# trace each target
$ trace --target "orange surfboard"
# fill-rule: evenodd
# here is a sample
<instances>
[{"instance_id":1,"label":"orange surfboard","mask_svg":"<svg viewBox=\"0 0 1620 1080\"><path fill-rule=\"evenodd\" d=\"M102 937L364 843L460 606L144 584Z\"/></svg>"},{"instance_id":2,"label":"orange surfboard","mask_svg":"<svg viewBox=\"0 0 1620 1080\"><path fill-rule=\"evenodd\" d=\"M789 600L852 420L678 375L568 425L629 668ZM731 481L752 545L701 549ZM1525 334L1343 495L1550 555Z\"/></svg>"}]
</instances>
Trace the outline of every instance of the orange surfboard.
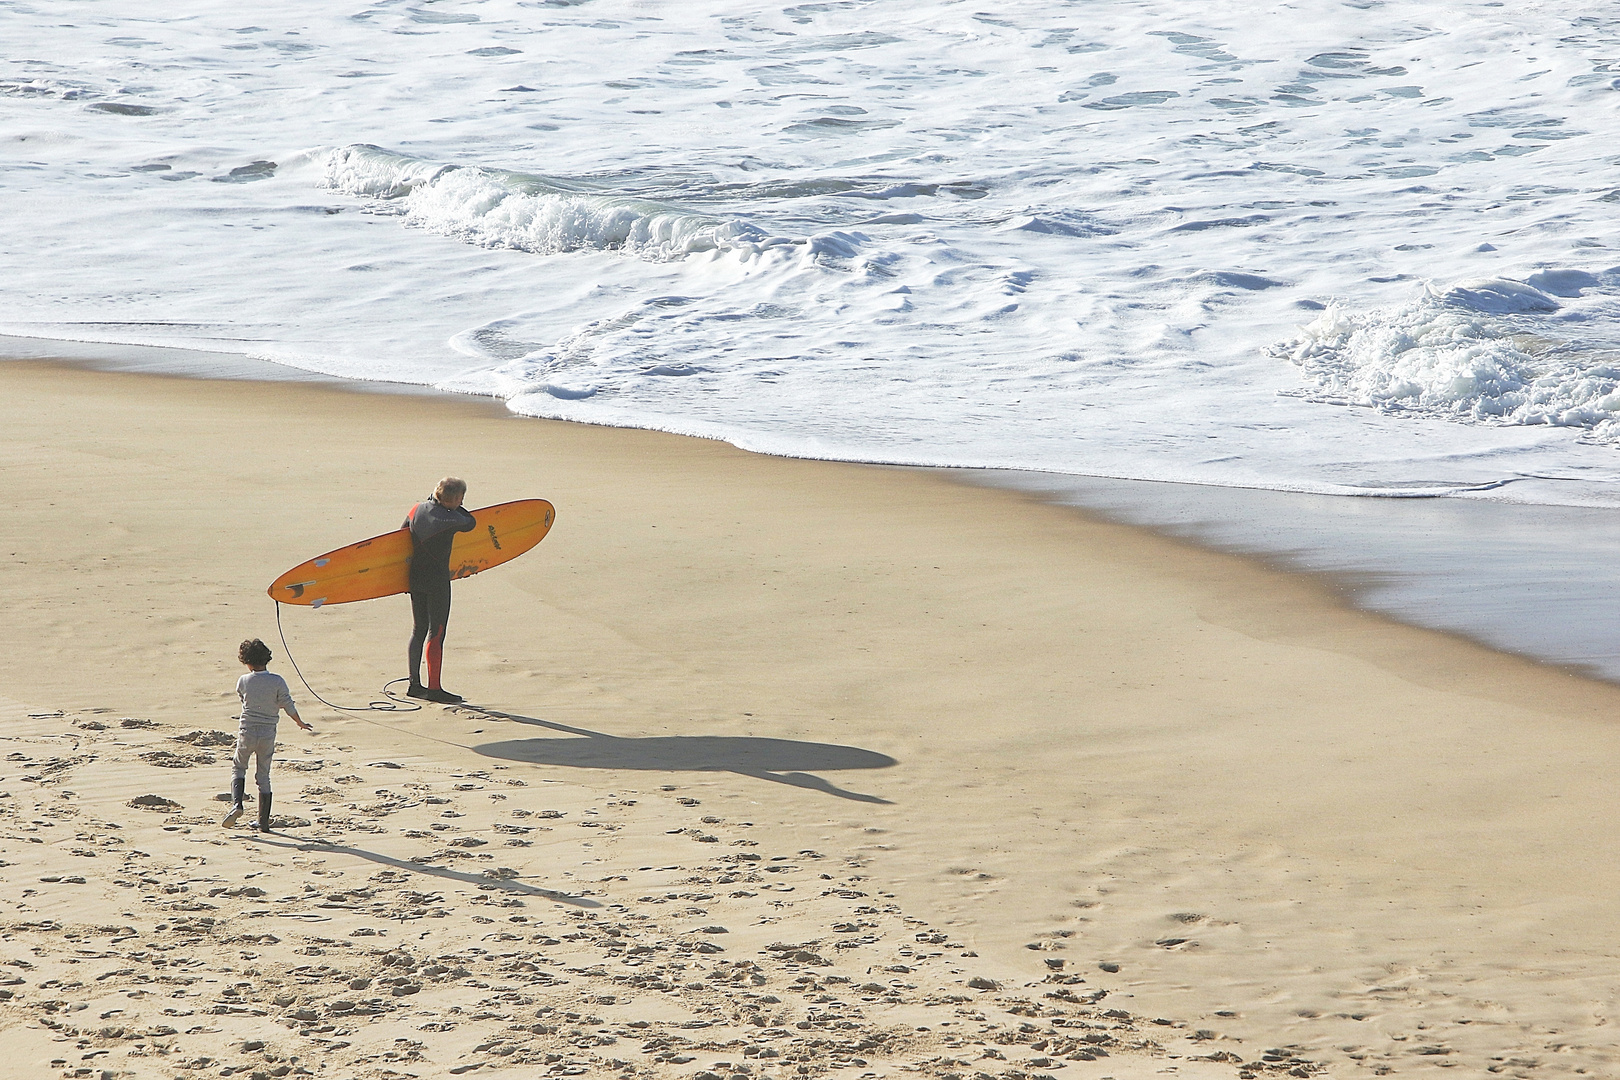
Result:
<instances>
[{"instance_id":1,"label":"orange surfboard","mask_svg":"<svg viewBox=\"0 0 1620 1080\"><path fill-rule=\"evenodd\" d=\"M408 572L413 549L409 530L402 528L331 551L295 567L278 577L269 587L268 594L280 603L315 607L365 600L409 591ZM530 550L544 538L554 521L554 507L546 500L532 499L503 503L471 511L478 527L454 537L449 564L452 580L468 577L510 560Z\"/></svg>"}]
</instances>

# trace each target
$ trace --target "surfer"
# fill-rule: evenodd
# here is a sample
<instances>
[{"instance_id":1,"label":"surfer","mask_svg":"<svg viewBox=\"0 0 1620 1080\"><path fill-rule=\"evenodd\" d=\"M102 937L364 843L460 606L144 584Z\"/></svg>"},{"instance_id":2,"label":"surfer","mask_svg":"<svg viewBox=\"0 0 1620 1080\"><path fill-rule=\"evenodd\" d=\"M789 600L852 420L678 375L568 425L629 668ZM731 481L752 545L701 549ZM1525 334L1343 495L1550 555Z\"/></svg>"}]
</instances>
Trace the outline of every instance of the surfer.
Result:
<instances>
[{"instance_id":1,"label":"surfer","mask_svg":"<svg viewBox=\"0 0 1620 1080\"><path fill-rule=\"evenodd\" d=\"M413 616L413 630L408 649L410 679L407 696L444 704L458 704L464 699L441 688L442 650L451 603L451 579L449 561L455 533L471 531L477 526L472 514L462 508L467 486L460 478L446 477L439 482L431 496L411 509L401 527L411 531L413 552L408 573ZM420 669L425 648L429 680L423 685Z\"/></svg>"},{"instance_id":2,"label":"surfer","mask_svg":"<svg viewBox=\"0 0 1620 1080\"><path fill-rule=\"evenodd\" d=\"M242 703L236 746L233 757L232 806L221 823L227 827L234 825L244 813L246 773L249 759L256 758L256 780L258 791L258 831L269 832L272 801L270 770L275 747L279 713L284 710L302 730L313 731L312 727L300 719L284 678L265 670L273 655L260 638L241 642L237 659L250 670L239 678L236 688Z\"/></svg>"}]
</instances>

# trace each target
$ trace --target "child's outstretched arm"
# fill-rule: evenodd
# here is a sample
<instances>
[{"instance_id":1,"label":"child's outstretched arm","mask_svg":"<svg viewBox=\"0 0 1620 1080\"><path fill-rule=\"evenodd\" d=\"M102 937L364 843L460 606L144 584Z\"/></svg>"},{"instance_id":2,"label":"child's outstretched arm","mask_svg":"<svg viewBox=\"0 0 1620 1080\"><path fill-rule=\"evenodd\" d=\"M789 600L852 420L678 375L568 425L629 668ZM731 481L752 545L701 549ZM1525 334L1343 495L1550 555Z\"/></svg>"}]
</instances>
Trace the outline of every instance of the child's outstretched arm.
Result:
<instances>
[{"instance_id":1,"label":"child's outstretched arm","mask_svg":"<svg viewBox=\"0 0 1620 1080\"><path fill-rule=\"evenodd\" d=\"M312 727L302 721L288 691L283 683L278 696L278 705L300 728L306 731L313 731Z\"/></svg>"}]
</instances>

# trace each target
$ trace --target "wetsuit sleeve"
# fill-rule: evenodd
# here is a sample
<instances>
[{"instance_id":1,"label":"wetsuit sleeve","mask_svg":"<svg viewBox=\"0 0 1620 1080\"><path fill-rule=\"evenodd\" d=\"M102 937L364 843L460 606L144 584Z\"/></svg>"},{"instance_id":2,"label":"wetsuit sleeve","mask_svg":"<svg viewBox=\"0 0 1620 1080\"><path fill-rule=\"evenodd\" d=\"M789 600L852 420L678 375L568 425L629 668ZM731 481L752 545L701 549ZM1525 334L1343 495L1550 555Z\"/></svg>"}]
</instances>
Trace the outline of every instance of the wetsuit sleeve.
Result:
<instances>
[{"instance_id":1,"label":"wetsuit sleeve","mask_svg":"<svg viewBox=\"0 0 1620 1080\"><path fill-rule=\"evenodd\" d=\"M476 529L476 520L472 514L463 508L458 508L457 512L463 520L457 523L455 527L455 531L460 532L468 532Z\"/></svg>"}]
</instances>

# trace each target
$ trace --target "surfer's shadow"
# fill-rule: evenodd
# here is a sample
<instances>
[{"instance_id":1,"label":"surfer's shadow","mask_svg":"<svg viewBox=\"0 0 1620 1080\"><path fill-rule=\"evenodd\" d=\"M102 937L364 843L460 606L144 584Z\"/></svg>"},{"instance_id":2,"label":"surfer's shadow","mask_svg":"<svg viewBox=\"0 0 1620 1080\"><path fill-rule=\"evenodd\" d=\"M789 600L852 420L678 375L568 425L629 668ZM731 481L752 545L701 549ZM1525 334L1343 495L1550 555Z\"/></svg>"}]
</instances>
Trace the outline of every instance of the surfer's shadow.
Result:
<instances>
[{"instance_id":1,"label":"surfer's shadow","mask_svg":"<svg viewBox=\"0 0 1620 1080\"><path fill-rule=\"evenodd\" d=\"M518 739L482 744L471 748L484 756L528 763L563 767L678 772L726 772L818 791L849 800L885 804L890 801L877 796L842 789L816 774L827 771L888 768L898 763L892 757L858 747L751 736L676 736L620 737L513 713L467 706L478 715L564 732L575 737Z\"/></svg>"}]
</instances>

